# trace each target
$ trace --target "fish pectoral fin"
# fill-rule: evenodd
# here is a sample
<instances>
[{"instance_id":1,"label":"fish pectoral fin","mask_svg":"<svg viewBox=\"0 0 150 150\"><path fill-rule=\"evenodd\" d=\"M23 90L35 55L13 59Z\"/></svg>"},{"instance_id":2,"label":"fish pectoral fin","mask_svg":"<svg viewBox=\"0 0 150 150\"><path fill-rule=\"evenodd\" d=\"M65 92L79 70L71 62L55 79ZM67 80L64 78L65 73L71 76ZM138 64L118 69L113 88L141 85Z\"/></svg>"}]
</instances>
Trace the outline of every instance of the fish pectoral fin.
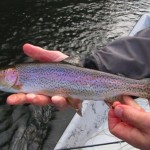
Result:
<instances>
[{"instance_id":1,"label":"fish pectoral fin","mask_svg":"<svg viewBox=\"0 0 150 150\"><path fill-rule=\"evenodd\" d=\"M74 109L75 109L75 110L78 114L78 115L82 117L82 101L79 99L74 99L69 97L66 99L68 104Z\"/></svg>"}]
</instances>

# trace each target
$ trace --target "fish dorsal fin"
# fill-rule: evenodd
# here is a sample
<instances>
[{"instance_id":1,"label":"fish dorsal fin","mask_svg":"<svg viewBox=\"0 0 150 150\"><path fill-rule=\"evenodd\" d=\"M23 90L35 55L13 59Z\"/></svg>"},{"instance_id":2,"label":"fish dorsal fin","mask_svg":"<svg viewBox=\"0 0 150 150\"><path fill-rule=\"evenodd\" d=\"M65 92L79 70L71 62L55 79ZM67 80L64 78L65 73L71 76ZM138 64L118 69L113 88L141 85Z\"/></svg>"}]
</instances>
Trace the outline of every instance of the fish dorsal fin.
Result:
<instances>
[{"instance_id":1,"label":"fish dorsal fin","mask_svg":"<svg viewBox=\"0 0 150 150\"><path fill-rule=\"evenodd\" d=\"M64 63L76 66L83 67L83 62L82 64L81 57L79 56L70 56L68 57L62 61L60 62Z\"/></svg>"}]
</instances>

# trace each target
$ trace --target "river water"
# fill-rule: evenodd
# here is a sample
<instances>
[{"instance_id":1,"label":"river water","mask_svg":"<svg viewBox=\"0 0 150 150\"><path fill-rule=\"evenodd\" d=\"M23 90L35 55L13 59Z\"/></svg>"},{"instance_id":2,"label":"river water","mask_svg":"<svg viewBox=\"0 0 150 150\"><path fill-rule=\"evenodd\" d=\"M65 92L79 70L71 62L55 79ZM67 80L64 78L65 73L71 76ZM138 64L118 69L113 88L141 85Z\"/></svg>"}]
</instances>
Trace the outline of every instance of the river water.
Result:
<instances>
[{"instance_id":1,"label":"river water","mask_svg":"<svg viewBox=\"0 0 150 150\"><path fill-rule=\"evenodd\" d=\"M98 46L101 47L117 38L124 36L127 36L141 15L150 11L150 0L115 0L117 1L109 0L4 0L0 0L0 67L20 62L24 62L27 58L22 51L22 45L28 42L42 47L46 49L57 49L69 55L81 55L85 53L91 53L94 48ZM49 141L47 139L48 135L50 131L49 126L52 117L46 117L51 115L52 110L50 106L43 108L29 105L12 107L5 104L5 99L7 98L1 96L0 123L0 141L0 148L3 149L37 149L50 149Z\"/></svg>"}]
</instances>

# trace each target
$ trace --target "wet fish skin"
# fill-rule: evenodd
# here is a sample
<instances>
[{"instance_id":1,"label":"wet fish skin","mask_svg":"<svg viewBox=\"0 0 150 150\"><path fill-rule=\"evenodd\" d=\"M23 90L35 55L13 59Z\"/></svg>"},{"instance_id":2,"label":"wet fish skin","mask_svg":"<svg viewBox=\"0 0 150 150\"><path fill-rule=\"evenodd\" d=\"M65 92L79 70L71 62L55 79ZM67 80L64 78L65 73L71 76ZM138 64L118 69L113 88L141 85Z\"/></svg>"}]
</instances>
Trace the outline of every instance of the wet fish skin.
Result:
<instances>
[{"instance_id":1,"label":"wet fish skin","mask_svg":"<svg viewBox=\"0 0 150 150\"><path fill-rule=\"evenodd\" d=\"M82 100L101 100L112 99L117 96L124 95L129 95L146 98L150 98L150 79L136 80L103 72L90 69L73 66L68 64L54 63L30 63L28 64L20 64L13 67L5 69L0 71L0 90L6 92L19 93L21 92L26 93L30 93L41 94L49 96L59 95L64 97L75 98Z\"/></svg>"}]
</instances>

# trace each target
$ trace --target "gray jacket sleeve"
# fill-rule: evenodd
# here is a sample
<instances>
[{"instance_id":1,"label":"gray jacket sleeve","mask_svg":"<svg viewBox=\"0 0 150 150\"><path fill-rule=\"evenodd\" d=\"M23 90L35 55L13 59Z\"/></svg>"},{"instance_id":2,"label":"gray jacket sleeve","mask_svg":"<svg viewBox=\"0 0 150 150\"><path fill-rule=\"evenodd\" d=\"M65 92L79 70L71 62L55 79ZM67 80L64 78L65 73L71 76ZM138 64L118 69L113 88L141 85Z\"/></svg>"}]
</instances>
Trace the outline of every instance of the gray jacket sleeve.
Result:
<instances>
[{"instance_id":1,"label":"gray jacket sleeve","mask_svg":"<svg viewBox=\"0 0 150 150\"><path fill-rule=\"evenodd\" d=\"M148 28L143 30L138 33L133 37L126 37L118 39L104 47L100 49L98 48L95 50L91 56L85 58L84 65L85 67L99 70L115 74L121 74L127 77L138 79L150 77L150 28Z\"/></svg>"}]
</instances>

